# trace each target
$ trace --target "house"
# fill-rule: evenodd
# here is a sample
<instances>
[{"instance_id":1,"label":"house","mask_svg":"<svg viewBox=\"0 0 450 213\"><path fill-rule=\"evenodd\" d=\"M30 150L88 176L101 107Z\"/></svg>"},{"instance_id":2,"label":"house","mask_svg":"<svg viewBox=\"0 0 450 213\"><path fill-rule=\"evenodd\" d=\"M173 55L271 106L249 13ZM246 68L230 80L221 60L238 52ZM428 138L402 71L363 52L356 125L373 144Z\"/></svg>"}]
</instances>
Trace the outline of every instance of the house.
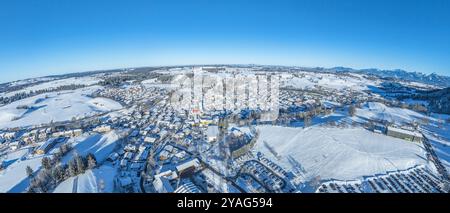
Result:
<instances>
[{"instance_id":1,"label":"house","mask_svg":"<svg viewBox=\"0 0 450 213\"><path fill-rule=\"evenodd\" d=\"M120 162L120 166L123 167L127 167L128 163L128 160L124 158L124 160L123 158Z\"/></svg>"},{"instance_id":2,"label":"house","mask_svg":"<svg viewBox=\"0 0 450 213\"><path fill-rule=\"evenodd\" d=\"M168 132L165 130L164 130L160 132L160 138L163 139L168 135Z\"/></svg>"},{"instance_id":3,"label":"house","mask_svg":"<svg viewBox=\"0 0 450 213\"><path fill-rule=\"evenodd\" d=\"M127 144L124 148L124 151L129 152L136 152L136 146L131 144Z\"/></svg>"},{"instance_id":4,"label":"house","mask_svg":"<svg viewBox=\"0 0 450 213\"><path fill-rule=\"evenodd\" d=\"M142 166L142 164L140 163L133 163L130 165L130 169L135 170L140 170Z\"/></svg>"},{"instance_id":5,"label":"house","mask_svg":"<svg viewBox=\"0 0 450 213\"><path fill-rule=\"evenodd\" d=\"M125 188L131 188L132 184L132 180L131 178L127 176L128 177L122 177L118 178L118 182L120 186L120 187Z\"/></svg>"},{"instance_id":6,"label":"house","mask_svg":"<svg viewBox=\"0 0 450 213\"><path fill-rule=\"evenodd\" d=\"M175 148L171 145L166 145L164 148L164 150L168 151L166 152L172 153L174 149Z\"/></svg>"},{"instance_id":7,"label":"house","mask_svg":"<svg viewBox=\"0 0 450 213\"><path fill-rule=\"evenodd\" d=\"M144 138L144 142L149 143L155 143L157 139L157 138L152 136L148 136Z\"/></svg>"},{"instance_id":8,"label":"house","mask_svg":"<svg viewBox=\"0 0 450 213\"><path fill-rule=\"evenodd\" d=\"M210 119L204 118L206 119L200 119L200 124L206 126L207 126L212 123L214 122L212 121L214 120Z\"/></svg>"},{"instance_id":9,"label":"house","mask_svg":"<svg viewBox=\"0 0 450 213\"><path fill-rule=\"evenodd\" d=\"M108 158L108 160L113 161L114 161L119 158L119 154L115 152L114 152L110 154Z\"/></svg>"},{"instance_id":10,"label":"house","mask_svg":"<svg viewBox=\"0 0 450 213\"><path fill-rule=\"evenodd\" d=\"M207 136L207 140L208 142L212 142L217 141L217 138L219 134L219 131L218 126L208 126L206 133Z\"/></svg>"},{"instance_id":11,"label":"house","mask_svg":"<svg viewBox=\"0 0 450 213\"><path fill-rule=\"evenodd\" d=\"M170 156L170 153L166 150L164 150L160 152L159 155L159 159L163 161L163 160L167 160Z\"/></svg>"},{"instance_id":12,"label":"house","mask_svg":"<svg viewBox=\"0 0 450 213\"><path fill-rule=\"evenodd\" d=\"M11 142L8 144L10 149L13 151L18 149L17 148L19 147L19 142L17 141L15 142Z\"/></svg>"},{"instance_id":13,"label":"house","mask_svg":"<svg viewBox=\"0 0 450 213\"><path fill-rule=\"evenodd\" d=\"M126 152L124 156L124 159L128 159L128 160L132 158L133 154L132 152Z\"/></svg>"},{"instance_id":14,"label":"house","mask_svg":"<svg viewBox=\"0 0 450 213\"><path fill-rule=\"evenodd\" d=\"M6 133L2 133L0 134L0 138L7 140L11 140L16 138L17 137L17 133L15 132L4 132Z\"/></svg>"},{"instance_id":15,"label":"house","mask_svg":"<svg viewBox=\"0 0 450 213\"><path fill-rule=\"evenodd\" d=\"M111 126L107 125L102 125L100 126L99 126L93 129L93 131L100 133L103 133L111 131Z\"/></svg>"},{"instance_id":16,"label":"house","mask_svg":"<svg viewBox=\"0 0 450 213\"><path fill-rule=\"evenodd\" d=\"M153 182L153 185L155 189L158 193L170 193L174 192L174 190L168 179L162 176L157 176Z\"/></svg>"},{"instance_id":17,"label":"house","mask_svg":"<svg viewBox=\"0 0 450 213\"><path fill-rule=\"evenodd\" d=\"M73 131L73 135L74 137L78 137L81 136L82 132L82 130L80 129L76 129L74 130Z\"/></svg>"},{"instance_id":18,"label":"house","mask_svg":"<svg viewBox=\"0 0 450 213\"><path fill-rule=\"evenodd\" d=\"M156 175L155 174L155 178L160 177L164 177L168 179L169 180L177 179L179 177L176 172L175 172L171 170L168 170L164 171Z\"/></svg>"},{"instance_id":19,"label":"house","mask_svg":"<svg viewBox=\"0 0 450 213\"><path fill-rule=\"evenodd\" d=\"M59 138L52 138L50 139L45 142L35 151L37 155L38 154L44 154L46 153L55 146L58 141Z\"/></svg>"},{"instance_id":20,"label":"house","mask_svg":"<svg viewBox=\"0 0 450 213\"><path fill-rule=\"evenodd\" d=\"M186 152L184 151L183 151L176 153L175 156L176 157L179 159L181 159L185 158L186 154Z\"/></svg>"},{"instance_id":21,"label":"house","mask_svg":"<svg viewBox=\"0 0 450 213\"><path fill-rule=\"evenodd\" d=\"M200 167L201 165L198 159L196 158L195 158L183 163L182 163L175 167L178 172L179 176L187 176L193 173L196 169Z\"/></svg>"},{"instance_id":22,"label":"house","mask_svg":"<svg viewBox=\"0 0 450 213\"><path fill-rule=\"evenodd\" d=\"M133 130L130 134L129 136L132 137L137 137L139 135L139 131L137 130Z\"/></svg>"},{"instance_id":23,"label":"house","mask_svg":"<svg viewBox=\"0 0 450 213\"><path fill-rule=\"evenodd\" d=\"M187 181L178 187L174 192L177 193L201 193L201 190L189 180L187 180Z\"/></svg>"}]
</instances>

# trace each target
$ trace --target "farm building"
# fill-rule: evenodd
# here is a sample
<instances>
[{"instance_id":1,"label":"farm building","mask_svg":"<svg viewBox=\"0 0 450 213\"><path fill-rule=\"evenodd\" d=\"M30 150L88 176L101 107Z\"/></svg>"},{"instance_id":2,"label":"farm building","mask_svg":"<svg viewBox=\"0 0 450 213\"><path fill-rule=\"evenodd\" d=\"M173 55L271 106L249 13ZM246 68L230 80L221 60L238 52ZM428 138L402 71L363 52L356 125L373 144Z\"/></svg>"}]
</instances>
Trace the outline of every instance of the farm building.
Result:
<instances>
[{"instance_id":1,"label":"farm building","mask_svg":"<svg viewBox=\"0 0 450 213\"><path fill-rule=\"evenodd\" d=\"M403 129L391 126L390 125L387 129L387 135L393 137L402 139L415 142L421 142L423 139L423 137L421 133L415 131Z\"/></svg>"}]
</instances>

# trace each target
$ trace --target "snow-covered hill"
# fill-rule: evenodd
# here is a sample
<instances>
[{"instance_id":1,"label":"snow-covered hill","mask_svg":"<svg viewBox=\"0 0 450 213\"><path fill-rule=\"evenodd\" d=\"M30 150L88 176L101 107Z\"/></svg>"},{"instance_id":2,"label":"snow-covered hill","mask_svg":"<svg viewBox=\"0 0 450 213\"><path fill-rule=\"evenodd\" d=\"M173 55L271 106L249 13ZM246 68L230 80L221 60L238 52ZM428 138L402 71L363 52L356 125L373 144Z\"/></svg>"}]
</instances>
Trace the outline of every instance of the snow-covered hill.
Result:
<instances>
[{"instance_id":1,"label":"snow-covered hill","mask_svg":"<svg viewBox=\"0 0 450 213\"><path fill-rule=\"evenodd\" d=\"M97 113L106 112L123 108L120 104L112 100L104 98L93 98L88 96L94 91L101 88L100 86L93 86L89 87L70 91L54 92L42 94L17 101L7 105L0 107L0 128L4 128L21 127L49 123L53 120L54 122L71 120L73 118L84 117L93 115Z\"/></svg>"},{"instance_id":2,"label":"snow-covered hill","mask_svg":"<svg viewBox=\"0 0 450 213\"><path fill-rule=\"evenodd\" d=\"M417 165L427 165L424 149L418 144L371 132L361 128L343 128L311 127L306 129L274 126L258 126L257 129L260 130L260 136L255 150L260 151L277 162L289 171L303 170L297 167L299 163L305 172L304 177L308 179L318 176L322 179L329 179L350 180L360 178L367 175L373 175L390 171L402 170L410 168ZM281 157L280 161L271 153L265 144L264 141L278 153Z\"/></svg>"},{"instance_id":3,"label":"snow-covered hill","mask_svg":"<svg viewBox=\"0 0 450 213\"><path fill-rule=\"evenodd\" d=\"M94 169L85 171L86 172L75 177L71 177L66 180L62 182L55 188L54 193L109 193L113 192L114 188L114 178L116 174L117 169L109 165L104 165Z\"/></svg>"}]
</instances>

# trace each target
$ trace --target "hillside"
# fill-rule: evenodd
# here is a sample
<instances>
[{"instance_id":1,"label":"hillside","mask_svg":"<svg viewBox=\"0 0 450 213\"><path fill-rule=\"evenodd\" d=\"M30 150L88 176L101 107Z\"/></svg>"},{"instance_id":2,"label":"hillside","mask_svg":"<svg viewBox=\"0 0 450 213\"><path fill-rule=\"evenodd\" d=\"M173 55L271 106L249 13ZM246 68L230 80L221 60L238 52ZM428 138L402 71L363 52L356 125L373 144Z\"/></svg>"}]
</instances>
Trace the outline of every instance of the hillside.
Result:
<instances>
[{"instance_id":1,"label":"hillside","mask_svg":"<svg viewBox=\"0 0 450 213\"><path fill-rule=\"evenodd\" d=\"M431 112L439 113L450 114L450 87L439 90L436 90L424 92L418 94L413 97L416 99L426 100L429 101L429 108Z\"/></svg>"}]
</instances>

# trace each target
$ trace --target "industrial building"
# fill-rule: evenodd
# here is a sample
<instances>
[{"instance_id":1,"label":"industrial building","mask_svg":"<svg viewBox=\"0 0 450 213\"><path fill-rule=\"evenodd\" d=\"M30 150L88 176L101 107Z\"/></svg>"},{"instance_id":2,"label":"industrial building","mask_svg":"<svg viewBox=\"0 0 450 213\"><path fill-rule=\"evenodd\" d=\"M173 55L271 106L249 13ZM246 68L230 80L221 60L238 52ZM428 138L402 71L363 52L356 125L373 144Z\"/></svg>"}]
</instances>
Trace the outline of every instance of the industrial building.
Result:
<instances>
[{"instance_id":1,"label":"industrial building","mask_svg":"<svg viewBox=\"0 0 450 213\"><path fill-rule=\"evenodd\" d=\"M423 138L422 134L416 131L408 130L392 126L389 126L387 129L387 133L385 133L389 136L406 140L414 142L420 142L424 139Z\"/></svg>"}]
</instances>

